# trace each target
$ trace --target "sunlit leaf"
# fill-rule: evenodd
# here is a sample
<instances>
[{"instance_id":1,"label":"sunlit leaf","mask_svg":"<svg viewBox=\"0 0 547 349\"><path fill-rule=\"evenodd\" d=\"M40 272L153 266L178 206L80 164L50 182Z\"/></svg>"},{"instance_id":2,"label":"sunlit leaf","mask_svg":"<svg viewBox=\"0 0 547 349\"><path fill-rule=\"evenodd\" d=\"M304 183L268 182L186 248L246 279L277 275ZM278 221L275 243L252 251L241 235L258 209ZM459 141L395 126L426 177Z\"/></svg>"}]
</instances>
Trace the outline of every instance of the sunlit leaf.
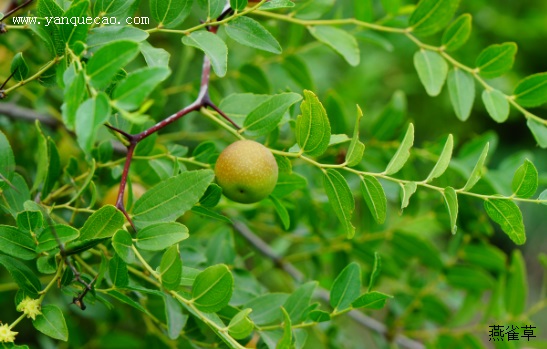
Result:
<instances>
[{"instance_id":1,"label":"sunlit leaf","mask_svg":"<svg viewBox=\"0 0 547 349\"><path fill-rule=\"evenodd\" d=\"M471 33L472 23L471 25L472 18L470 14L463 14L451 23L446 29L443 34L442 39L442 44L447 52L454 51L458 49L466 43Z\"/></svg>"},{"instance_id":2,"label":"sunlit leaf","mask_svg":"<svg viewBox=\"0 0 547 349\"><path fill-rule=\"evenodd\" d=\"M447 84L452 105L457 117L462 121L467 120L471 112L475 97L475 87L474 80L471 74L458 68L453 68L448 74Z\"/></svg>"},{"instance_id":3,"label":"sunlit leaf","mask_svg":"<svg viewBox=\"0 0 547 349\"><path fill-rule=\"evenodd\" d=\"M526 239L525 230L521 211L514 202L506 199L487 199L484 203L485 209L489 217L494 221L500 225L502 229L516 244L521 245L525 243Z\"/></svg>"}]
</instances>

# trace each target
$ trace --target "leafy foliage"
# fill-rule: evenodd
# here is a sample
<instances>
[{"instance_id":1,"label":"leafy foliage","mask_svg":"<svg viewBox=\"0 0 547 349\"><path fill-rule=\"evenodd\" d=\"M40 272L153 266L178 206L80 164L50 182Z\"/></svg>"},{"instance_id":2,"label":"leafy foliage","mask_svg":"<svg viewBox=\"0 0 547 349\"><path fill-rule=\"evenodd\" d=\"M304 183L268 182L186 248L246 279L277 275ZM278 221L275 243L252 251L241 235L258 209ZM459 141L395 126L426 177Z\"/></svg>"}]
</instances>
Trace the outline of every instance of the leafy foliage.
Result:
<instances>
[{"instance_id":1,"label":"leafy foliage","mask_svg":"<svg viewBox=\"0 0 547 349\"><path fill-rule=\"evenodd\" d=\"M203 347L256 348L354 347L356 337L366 346L441 347L480 347L490 324L518 325L539 323L536 313L545 308L545 295L532 299L541 285L526 268L534 263L526 249L531 244L544 245L539 227L547 204L546 175L547 121L526 108L547 104L547 73L538 73L516 80L523 73L515 62L517 42L491 44L472 32L472 23L485 20L459 11L457 0L383 1L279 0L86 1L40 0L23 10L42 19L34 24L0 24L7 32L0 37L1 96L9 100L0 106L0 300L3 309L0 320L21 332L13 343L0 333L3 347L23 347L23 342L51 348L52 344L19 324L28 317L38 332L74 348L88 342L99 347ZM255 139L273 152L279 169L278 183L269 198L252 205L239 205L223 197L212 170L221 150L236 139ZM44 19L96 16L100 23L68 24ZM515 146L513 130L526 126L534 137ZM492 125L491 117L505 136L483 131ZM153 23L124 23L125 18L147 18ZM29 298L37 308L23 309ZM512 107L527 120L510 113ZM483 105L474 102L479 91ZM514 85L513 94L502 92Z\"/></svg>"}]
</instances>

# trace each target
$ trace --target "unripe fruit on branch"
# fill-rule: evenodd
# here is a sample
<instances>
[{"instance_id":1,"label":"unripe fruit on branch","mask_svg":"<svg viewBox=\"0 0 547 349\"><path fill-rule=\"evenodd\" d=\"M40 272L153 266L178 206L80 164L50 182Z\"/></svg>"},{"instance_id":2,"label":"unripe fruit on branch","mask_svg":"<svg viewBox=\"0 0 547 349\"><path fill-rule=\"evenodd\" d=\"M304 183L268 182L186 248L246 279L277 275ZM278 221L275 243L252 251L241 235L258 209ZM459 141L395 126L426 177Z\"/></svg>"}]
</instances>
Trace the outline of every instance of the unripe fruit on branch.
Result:
<instances>
[{"instance_id":1,"label":"unripe fruit on branch","mask_svg":"<svg viewBox=\"0 0 547 349\"><path fill-rule=\"evenodd\" d=\"M267 197L274 190L278 177L278 167L275 159L270 150L261 144L254 141L246 140L241 140L233 143L223 150L217 160L215 167L215 173L217 182L222 189L225 196L234 201L241 203L252 203L257 202Z\"/></svg>"},{"instance_id":2,"label":"unripe fruit on branch","mask_svg":"<svg viewBox=\"0 0 547 349\"><path fill-rule=\"evenodd\" d=\"M119 185L115 185L109 189L101 200L103 205L111 205L115 206L116 205L119 188ZM131 185L133 196L133 201L137 200L147 191L144 186L136 182ZM130 186L127 186L124 193L124 203L127 203L129 190Z\"/></svg>"}]
</instances>

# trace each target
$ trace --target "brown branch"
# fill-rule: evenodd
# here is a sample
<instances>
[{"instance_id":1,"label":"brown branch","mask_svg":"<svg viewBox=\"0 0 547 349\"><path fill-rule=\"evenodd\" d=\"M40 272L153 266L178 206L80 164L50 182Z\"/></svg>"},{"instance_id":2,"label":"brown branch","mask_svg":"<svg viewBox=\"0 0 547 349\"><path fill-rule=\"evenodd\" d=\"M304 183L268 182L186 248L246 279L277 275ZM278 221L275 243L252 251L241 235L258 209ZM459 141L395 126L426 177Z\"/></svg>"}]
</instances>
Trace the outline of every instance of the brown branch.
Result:
<instances>
[{"instance_id":1,"label":"brown branch","mask_svg":"<svg viewBox=\"0 0 547 349\"><path fill-rule=\"evenodd\" d=\"M0 115L4 115L14 120L21 120L31 122L37 120L41 123L50 127L57 127L61 123L54 118L48 115L38 113L31 109L23 107L21 107L14 103L0 103Z\"/></svg>"}]
</instances>

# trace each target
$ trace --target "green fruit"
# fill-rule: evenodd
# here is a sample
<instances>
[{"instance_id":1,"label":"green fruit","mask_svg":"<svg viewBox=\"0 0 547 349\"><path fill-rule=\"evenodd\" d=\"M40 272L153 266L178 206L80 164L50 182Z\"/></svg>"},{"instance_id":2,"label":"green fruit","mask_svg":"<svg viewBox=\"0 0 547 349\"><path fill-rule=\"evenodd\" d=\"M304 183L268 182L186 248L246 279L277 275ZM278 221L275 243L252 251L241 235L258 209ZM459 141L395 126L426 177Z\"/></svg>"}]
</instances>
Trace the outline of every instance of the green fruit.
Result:
<instances>
[{"instance_id":1,"label":"green fruit","mask_svg":"<svg viewBox=\"0 0 547 349\"><path fill-rule=\"evenodd\" d=\"M225 196L234 201L242 203L252 203L257 202L267 197L273 190L277 182L278 176L278 167L275 159L270 150L261 144L254 141L246 140L240 140L230 145L224 149L218 158L215 167L215 173L217 182L222 188Z\"/></svg>"}]
</instances>

